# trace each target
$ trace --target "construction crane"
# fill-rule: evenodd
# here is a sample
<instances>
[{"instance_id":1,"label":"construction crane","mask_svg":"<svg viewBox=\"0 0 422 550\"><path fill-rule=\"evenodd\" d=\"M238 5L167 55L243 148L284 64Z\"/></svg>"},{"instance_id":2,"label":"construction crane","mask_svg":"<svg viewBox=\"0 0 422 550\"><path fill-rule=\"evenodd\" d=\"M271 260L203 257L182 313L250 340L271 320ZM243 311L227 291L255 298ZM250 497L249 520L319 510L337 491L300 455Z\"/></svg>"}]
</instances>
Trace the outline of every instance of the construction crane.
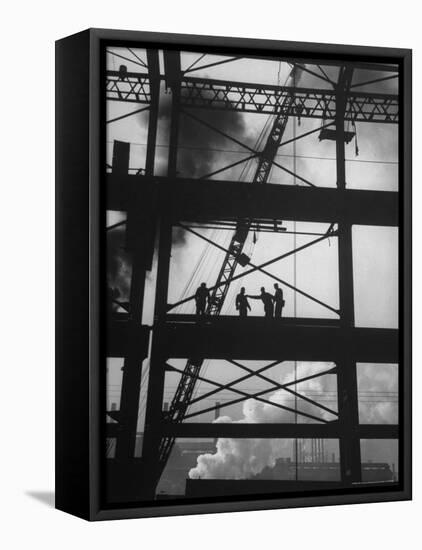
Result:
<instances>
[{"instance_id":1,"label":"construction crane","mask_svg":"<svg viewBox=\"0 0 422 550\"><path fill-rule=\"evenodd\" d=\"M180 68L180 53L173 49L159 54L168 62L161 76L157 70L154 78L149 66L147 74L107 71L107 100L145 105L152 115L148 124L149 165L154 165L158 104L162 87L157 85L153 94L148 91L151 81L164 81L173 94L169 146L169 174L163 180L171 185L178 204L184 205L192 189L176 176L180 112L196 108L219 111L257 113L270 116L254 150L256 161L253 183L269 183L277 149L285 142L288 117L321 119L320 140L335 139L336 152L335 161L338 190L316 190L312 193L272 189L270 195L255 185L255 196L260 189L262 197L242 206L245 210L236 217L213 208L206 197L201 211L193 219L186 208L188 222L210 221L207 225L233 230L228 236L231 243L223 255L224 262L213 275L218 275L206 312L210 316L200 322L209 325L211 345L206 342L207 334L193 325L179 328L176 320L165 316L168 299L172 227L183 218L185 210L171 207L172 218L162 217L159 262L162 276L156 290L157 314L152 333L148 391L144 393L148 404L145 415L142 458L135 452L140 390L145 376L141 378L138 335L132 328L140 329L138 321L113 322L110 331L116 356L126 358L121 397L121 409L125 408L126 416L119 415L117 423L108 421L106 434L109 440L114 438L121 451L116 453L109 447L113 475L108 490L112 500L137 501L140 493L148 500L153 500L176 438L261 437L292 437L298 441L338 438L342 483L350 486L363 480L359 440L370 432L360 433L354 351L361 349L369 350L367 343L372 337L367 331L358 337L354 335L351 223L396 226L395 198L381 197L381 207L373 210L371 194L364 191L356 192L356 202L344 213L345 165L345 144L353 139L354 122L398 123L399 119L398 95L358 91L373 80L374 74L350 87L353 64L339 65L337 82L332 82L320 66L321 78L332 85L322 89L291 86L298 75L290 77L290 85L256 84L192 77ZM232 425L187 422L190 417L205 412L192 409L195 402L208 398L209 393L195 396L201 381L208 382L203 372L210 357L227 357L227 344L233 344L233 356L246 360L268 357L261 351L271 349L271 357L283 359L286 344L289 348L288 357L293 361L302 356L303 329L295 323L285 331L289 338L278 340L267 334L265 322L258 330L257 338L243 341L242 337L249 329L240 321L232 333L220 335L220 327L213 327L216 315L223 316L233 290L233 279L239 277L239 265L253 266L247 255L252 231L264 229L274 216L307 222L325 220L338 225L338 278L339 308L334 310L340 318L340 329L345 336L340 343L322 319L314 319L315 326L305 328L312 337L315 353L336 356L336 367L326 372L337 376L338 421L314 424L299 423L293 427L254 425L245 422ZM107 175L107 206L112 210L127 210L127 221L138 220L140 201L150 197L146 189L156 184L153 169L149 173L147 186L127 174L126 166L124 171ZM166 361L189 356L170 407L162 404L166 388L166 371L181 372ZM377 334L372 353L378 361L397 362L395 339ZM213 204L233 186L228 182L211 183L209 175L203 178ZM150 227L155 227L161 208L169 205L168 195L162 193ZM396 78L399 69L381 65L370 65L366 69L384 72L393 70L396 74L374 80ZM370 435L374 438L387 437L384 427L371 427ZM129 200L126 179L133 184L135 204ZM397 438L398 426L387 426L390 439ZM291 192L292 199L285 202L283 197ZM253 396L246 392L238 402ZM205 344L210 351L197 351ZM142 272L138 279L143 282L145 276ZM132 116L138 109L123 116ZM193 186L193 193L202 193ZM168 53L176 53L174 60ZM260 337L265 337L271 348ZM218 406L207 408L216 411Z\"/></svg>"},{"instance_id":2,"label":"construction crane","mask_svg":"<svg viewBox=\"0 0 422 550\"><path fill-rule=\"evenodd\" d=\"M206 316L218 316L221 312L230 284L238 265L244 267L249 263L250 259L243 251L253 220L249 219L242 219L237 222L235 230L208 302ZM286 96L281 106L277 108L277 112L265 145L259 157L258 165L252 181L253 184L266 184L270 176L272 165L283 137L294 100L294 94ZM165 416L165 420L169 422L182 422L187 411L204 359L188 359L170 406ZM175 437L166 437L161 440L159 451L159 460L158 471L161 475L169 458L175 441ZM301 69L293 65L287 81L287 86L295 86L300 77Z\"/></svg>"}]
</instances>

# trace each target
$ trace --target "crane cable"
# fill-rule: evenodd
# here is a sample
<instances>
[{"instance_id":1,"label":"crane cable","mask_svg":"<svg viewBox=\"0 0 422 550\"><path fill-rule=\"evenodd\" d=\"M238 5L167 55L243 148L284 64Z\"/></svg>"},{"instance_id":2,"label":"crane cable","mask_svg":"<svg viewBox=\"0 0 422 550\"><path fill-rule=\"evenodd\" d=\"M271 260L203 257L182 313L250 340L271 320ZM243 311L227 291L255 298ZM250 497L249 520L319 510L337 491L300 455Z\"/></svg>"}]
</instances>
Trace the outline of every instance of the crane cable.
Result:
<instances>
[{"instance_id":1,"label":"crane cable","mask_svg":"<svg viewBox=\"0 0 422 550\"><path fill-rule=\"evenodd\" d=\"M259 135L256 141L254 149L259 150L262 146L264 139L271 127L271 123L274 117L277 116L277 113L273 114L269 114ZM245 174L245 173L249 172L251 165L252 167L253 158L245 164L247 165L243 167L239 180L241 181ZM281 75L281 62L279 62L278 69L277 80L277 84L280 85ZM252 249L255 247L257 240L256 232L254 231L251 244ZM201 381L197 381L199 382L195 385L194 396L196 396L198 392L201 385ZM209 366L210 361L208 360L204 370L203 376L205 376ZM284 86L285 86L290 76L290 71L285 79ZM240 283L240 279L236 283L236 290L238 290Z\"/></svg>"},{"instance_id":2,"label":"crane cable","mask_svg":"<svg viewBox=\"0 0 422 550\"><path fill-rule=\"evenodd\" d=\"M212 245L208 243L205 247L194 269L185 286L182 294L187 297L198 282L200 273L203 271L205 266L209 263L210 255L209 253L212 248ZM259 150L270 127L273 117L278 115L277 113L268 115L255 144L255 150ZM241 181L248 175L253 164L253 159L251 159L244 165L238 180ZM251 251L255 246L257 239L258 241L255 230L250 245ZM277 84L280 85L281 75L281 62L279 62L278 67L277 80ZM210 240L216 240L217 236L217 229L215 229L212 234L213 238ZM206 363L204 371L204 377L210 363L209 359ZM195 390L196 395L202 382L197 382ZM285 86L290 76L290 71L284 83ZM236 286L237 291L241 281L237 281ZM183 303L182 308L186 305ZM232 302L229 306L233 306ZM226 241L227 236L225 236Z\"/></svg>"}]
</instances>

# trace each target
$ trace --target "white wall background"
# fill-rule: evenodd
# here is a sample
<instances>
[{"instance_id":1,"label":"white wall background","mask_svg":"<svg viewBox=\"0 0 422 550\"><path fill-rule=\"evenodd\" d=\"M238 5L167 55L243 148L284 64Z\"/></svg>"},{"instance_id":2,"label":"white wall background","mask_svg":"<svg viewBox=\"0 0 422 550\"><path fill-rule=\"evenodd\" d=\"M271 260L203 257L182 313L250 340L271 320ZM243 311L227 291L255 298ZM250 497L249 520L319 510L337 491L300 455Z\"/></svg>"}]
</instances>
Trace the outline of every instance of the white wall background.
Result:
<instances>
[{"instance_id":1,"label":"white wall background","mask_svg":"<svg viewBox=\"0 0 422 550\"><path fill-rule=\"evenodd\" d=\"M418 435L421 417L421 399L415 399L415 501L411 502L185 517L90 524L56 511L30 494L35 493L46 499L53 488L53 452L54 242L54 40L89 27L97 27L357 44L413 48L415 73L414 138L415 260L415 324L414 384L416 397L421 386L419 334L421 330L419 310L421 306L419 241L421 237L421 218L416 209L421 207L419 150L421 142L418 126L421 121L421 75L418 67L422 50L422 38L417 3L411 0L401 2L356 0L351 3L337 0L306 0L290 3L281 0L260 2L217 0L212 2L116 0L29 1L3 3L2 11L0 67L1 73L0 131L1 147L0 224L1 398L0 538L3 548L60 549L86 548L113 549L121 547L215 549L285 547L322 549L333 548L351 549L415 547L420 539L421 494L421 439Z\"/></svg>"}]
</instances>

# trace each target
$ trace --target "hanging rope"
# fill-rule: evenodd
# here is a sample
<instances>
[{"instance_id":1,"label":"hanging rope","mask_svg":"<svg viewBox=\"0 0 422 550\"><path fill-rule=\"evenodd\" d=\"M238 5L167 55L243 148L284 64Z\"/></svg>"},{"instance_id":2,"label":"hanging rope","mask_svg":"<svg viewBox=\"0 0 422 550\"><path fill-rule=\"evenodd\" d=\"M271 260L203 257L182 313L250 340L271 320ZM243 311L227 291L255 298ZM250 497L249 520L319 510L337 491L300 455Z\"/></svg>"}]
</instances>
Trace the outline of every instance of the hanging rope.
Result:
<instances>
[{"instance_id":1,"label":"hanging rope","mask_svg":"<svg viewBox=\"0 0 422 550\"><path fill-rule=\"evenodd\" d=\"M353 120L352 123L355 134L355 155L356 157L359 156L358 136L357 132L357 128L355 120Z\"/></svg>"}]
</instances>

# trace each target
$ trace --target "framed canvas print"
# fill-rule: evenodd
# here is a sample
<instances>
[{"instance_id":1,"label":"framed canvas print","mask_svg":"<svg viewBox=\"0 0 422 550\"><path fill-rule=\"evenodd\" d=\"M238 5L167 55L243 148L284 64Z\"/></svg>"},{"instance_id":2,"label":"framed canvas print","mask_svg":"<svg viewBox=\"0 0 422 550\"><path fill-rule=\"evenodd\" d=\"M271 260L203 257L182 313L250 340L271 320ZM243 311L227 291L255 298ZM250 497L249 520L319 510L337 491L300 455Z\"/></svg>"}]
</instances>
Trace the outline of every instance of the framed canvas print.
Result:
<instances>
[{"instance_id":1,"label":"framed canvas print","mask_svg":"<svg viewBox=\"0 0 422 550\"><path fill-rule=\"evenodd\" d=\"M91 520L411 499L411 255L411 50L90 29L57 42L57 255L56 494L57 508Z\"/></svg>"}]
</instances>

